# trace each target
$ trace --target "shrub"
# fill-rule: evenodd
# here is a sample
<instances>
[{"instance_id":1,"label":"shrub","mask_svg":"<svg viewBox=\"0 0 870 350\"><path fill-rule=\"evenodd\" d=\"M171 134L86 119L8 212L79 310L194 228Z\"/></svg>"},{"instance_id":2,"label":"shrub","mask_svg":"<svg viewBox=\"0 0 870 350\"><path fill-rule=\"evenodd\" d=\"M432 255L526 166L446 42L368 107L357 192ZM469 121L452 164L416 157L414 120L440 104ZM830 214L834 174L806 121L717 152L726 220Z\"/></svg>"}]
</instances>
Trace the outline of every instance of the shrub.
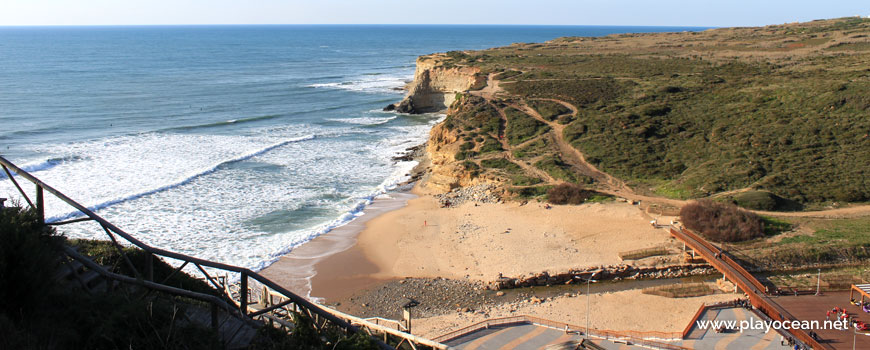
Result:
<instances>
[{"instance_id":1,"label":"shrub","mask_svg":"<svg viewBox=\"0 0 870 350\"><path fill-rule=\"evenodd\" d=\"M54 287L53 277L59 265L59 253L63 238L57 235L55 230L40 223L35 210L12 207L0 209L0 260L0 314L9 315L14 321L26 314L28 309L42 302Z\"/></svg>"},{"instance_id":2,"label":"shrub","mask_svg":"<svg viewBox=\"0 0 870 350\"><path fill-rule=\"evenodd\" d=\"M543 123L531 117L520 111L513 108L508 108L504 110L508 121L506 135L509 144L514 145L520 144L539 135L547 132L550 128Z\"/></svg>"},{"instance_id":3,"label":"shrub","mask_svg":"<svg viewBox=\"0 0 870 350\"><path fill-rule=\"evenodd\" d=\"M584 203L588 199L595 193L593 191L587 190L575 185L569 184L561 184L548 190L547 197L549 203L560 205L565 204L571 204L575 205Z\"/></svg>"},{"instance_id":4,"label":"shrub","mask_svg":"<svg viewBox=\"0 0 870 350\"><path fill-rule=\"evenodd\" d=\"M572 111L560 103L550 101L542 100L536 100L534 101L530 101L529 105L533 108L545 119L551 121L555 120L558 116L568 114Z\"/></svg>"},{"instance_id":5,"label":"shrub","mask_svg":"<svg viewBox=\"0 0 870 350\"><path fill-rule=\"evenodd\" d=\"M479 152L482 154L493 152L499 152L503 151L501 143L497 140L488 136L481 147Z\"/></svg>"},{"instance_id":6,"label":"shrub","mask_svg":"<svg viewBox=\"0 0 870 350\"><path fill-rule=\"evenodd\" d=\"M502 158L495 158L491 159L485 159L480 162L481 166L487 168L491 168L502 169L510 173L522 172L522 168L509 160Z\"/></svg>"},{"instance_id":7,"label":"shrub","mask_svg":"<svg viewBox=\"0 0 870 350\"><path fill-rule=\"evenodd\" d=\"M760 237L764 235L764 225L761 217L753 213L743 210L732 204L719 203L709 200L701 200L686 205L681 209L680 216L685 226L690 229L700 233L709 239L719 242L734 242L743 241Z\"/></svg>"},{"instance_id":8,"label":"shrub","mask_svg":"<svg viewBox=\"0 0 870 350\"><path fill-rule=\"evenodd\" d=\"M776 210L778 202L776 196L768 192L760 191L748 191L746 192L740 193L734 196L734 204L744 208L755 210L765 210L769 211Z\"/></svg>"},{"instance_id":9,"label":"shrub","mask_svg":"<svg viewBox=\"0 0 870 350\"><path fill-rule=\"evenodd\" d=\"M510 188L509 191L514 194L521 198L537 198L545 196L548 192L554 186L546 185L529 187L515 188Z\"/></svg>"},{"instance_id":10,"label":"shrub","mask_svg":"<svg viewBox=\"0 0 870 350\"><path fill-rule=\"evenodd\" d=\"M513 185L518 186L526 186L535 185L544 181L536 177L529 176L523 175L516 175L511 178Z\"/></svg>"}]
</instances>

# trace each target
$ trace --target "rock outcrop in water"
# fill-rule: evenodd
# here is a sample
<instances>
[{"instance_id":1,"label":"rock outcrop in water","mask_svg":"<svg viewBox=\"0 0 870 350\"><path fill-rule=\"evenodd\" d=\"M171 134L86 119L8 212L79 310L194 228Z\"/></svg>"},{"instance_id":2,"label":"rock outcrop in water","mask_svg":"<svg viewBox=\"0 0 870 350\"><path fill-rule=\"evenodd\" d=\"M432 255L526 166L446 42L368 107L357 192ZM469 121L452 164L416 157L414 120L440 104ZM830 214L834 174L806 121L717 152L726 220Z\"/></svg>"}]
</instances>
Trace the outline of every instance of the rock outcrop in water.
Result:
<instances>
[{"instance_id":1,"label":"rock outcrop in water","mask_svg":"<svg viewBox=\"0 0 870 350\"><path fill-rule=\"evenodd\" d=\"M441 65L445 54L433 54L417 58L414 80L409 86L407 96L399 103L389 105L383 110L414 114L444 111L455 101L455 94L483 87L486 82L486 77L480 73L480 69L472 67L460 67Z\"/></svg>"}]
</instances>

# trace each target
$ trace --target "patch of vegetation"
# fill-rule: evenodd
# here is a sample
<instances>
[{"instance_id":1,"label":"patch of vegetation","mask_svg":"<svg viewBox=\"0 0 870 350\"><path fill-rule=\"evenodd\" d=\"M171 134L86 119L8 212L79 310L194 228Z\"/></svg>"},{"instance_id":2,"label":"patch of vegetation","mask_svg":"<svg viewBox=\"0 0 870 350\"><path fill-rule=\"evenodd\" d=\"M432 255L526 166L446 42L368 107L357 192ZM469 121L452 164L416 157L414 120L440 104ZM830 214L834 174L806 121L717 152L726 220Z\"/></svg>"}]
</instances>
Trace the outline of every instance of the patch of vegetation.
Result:
<instances>
[{"instance_id":1,"label":"patch of vegetation","mask_svg":"<svg viewBox=\"0 0 870 350\"><path fill-rule=\"evenodd\" d=\"M55 277L60 268L63 240L53 229L42 225L33 211L16 208L6 208L0 211L0 285L0 296L6 298L0 307L0 326L4 331L0 338L0 348L17 349L73 348L100 349L134 348L139 349L212 349L221 346L216 333L209 327L182 322L179 317L190 304L179 303L178 299L159 294L146 295L142 292L124 289L91 295L62 284Z\"/></svg>"},{"instance_id":2,"label":"patch of vegetation","mask_svg":"<svg viewBox=\"0 0 870 350\"><path fill-rule=\"evenodd\" d=\"M631 34L594 38L563 38L540 44L522 44L456 55L455 64L474 66L489 72L517 72L500 85L517 99L553 98L568 102L578 107L577 120L565 118L565 138L600 169L620 178L659 183L660 192L676 198L700 198L749 187L798 203L859 202L870 200L870 158L870 126L863 117L870 111L870 82L867 77L870 24L863 18L845 18L756 28L728 28L678 34ZM768 207L771 202L758 198L739 198L744 205ZM830 42L840 43L826 50Z\"/></svg>"},{"instance_id":3,"label":"patch of vegetation","mask_svg":"<svg viewBox=\"0 0 870 350\"><path fill-rule=\"evenodd\" d=\"M496 152L500 152L504 151L504 150L500 142L494 138L488 136L483 142L479 150L479 154L484 154Z\"/></svg>"},{"instance_id":4,"label":"patch of vegetation","mask_svg":"<svg viewBox=\"0 0 870 350\"><path fill-rule=\"evenodd\" d=\"M501 85L508 91L521 96L533 98L551 98L565 100L572 103L576 106L580 106L600 102L607 102L613 100L622 95L625 91L624 84L621 84L612 79L607 78L603 79L577 79L555 80L519 80L514 83Z\"/></svg>"},{"instance_id":5,"label":"patch of vegetation","mask_svg":"<svg viewBox=\"0 0 870 350\"><path fill-rule=\"evenodd\" d=\"M515 158L524 159L529 159L544 154L551 151L551 143L547 137L543 137L529 143L522 148L514 149L512 153Z\"/></svg>"},{"instance_id":6,"label":"patch of vegetation","mask_svg":"<svg viewBox=\"0 0 870 350\"><path fill-rule=\"evenodd\" d=\"M549 121L554 121L558 117L565 114L570 114L571 110L563 105L559 103L551 101L543 100L533 100L528 102L529 106L536 110L543 118Z\"/></svg>"},{"instance_id":7,"label":"patch of vegetation","mask_svg":"<svg viewBox=\"0 0 870 350\"><path fill-rule=\"evenodd\" d=\"M515 173L522 172L522 168L516 164L504 158L494 158L490 159L485 159L480 162L481 166L487 168L502 169L509 173Z\"/></svg>"},{"instance_id":8,"label":"patch of vegetation","mask_svg":"<svg viewBox=\"0 0 870 350\"><path fill-rule=\"evenodd\" d=\"M761 216L763 224L765 236L773 236L792 230L794 226L789 222L779 219L765 216Z\"/></svg>"},{"instance_id":9,"label":"patch of vegetation","mask_svg":"<svg viewBox=\"0 0 870 350\"><path fill-rule=\"evenodd\" d=\"M667 198L680 199L688 199L692 197L693 191L679 184L672 182L667 182L659 181L660 185L654 187L653 191L657 195L662 196Z\"/></svg>"},{"instance_id":10,"label":"patch of vegetation","mask_svg":"<svg viewBox=\"0 0 870 350\"><path fill-rule=\"evenodd\" d=\"M517 145L545 133L551 129L548 126L518 110L513 108L505 108L504 112L507 118L507 124L506 135L509 145Z\"/></svg>"},{"instance_id":11,"label":"patch of vegetation","mask_svg":"<svg viewBox=\"0 0 870 350\"><path fill-rule=\"evenodd\" d=\"M287 350L291 349L322 350L336 349L347 350L375 350L380 348L374 340L363 331L358 332L349 337L333 327L316 327L311 317L293 311L292 315L295 328L291 333L272 327L262 327L258 332L257 341L248 348L252 350Z\"/></svg>"},{"instance_id":12,"label":"patch of vegetation","mask_svg":"<svg viewBox=\"0 0 870 350\"><path fill-rule=\"evenodd\" d=\"M650 257L668 255L671 253L667 247L652 247L650 248L645 248L641 249L622 252L618 254L621 260L638 260Z\"/></svg>"},{"instance_id":13,"label":"patch of vegetation","mask_svg":"<svg viewBox=\"0 0 870 350\"><path fill-rule=\"evenodd\" d=\"M483 99L479 97L468 95L463 95L453 106L458 108L448 115L444 122L445 127L449 130L456 128L461 130L474 131L478 134L486 134L498 136L502 127L502 120L498 111Z\"/></svg>"},{"instance_id":14,"label":"patch of vegetation","mask_svg":"<svg viewBox=\"0 0 870 350\"><path fill-rule=\"evenodd\" d=\"M515 195L521 199L537 199L544 198L548 192L554 186L548 185L544 185L540 186L526 187L515 188L509 188L509 192Z\"/></svg>"},{"instance_id":15,"label":"patch of vegetation","mask_svg":"<svg viewBox=\"0 0 870 350\"><path fill-rule=\"evenodd\" d=\"M764 225L762 219L756 214L740 209L736 206L712 201L706 199L684 205L680 212L681 219L686 227L704 236L708 239L718 242L737 242L762 237L764 233Z\"/></svg>"},{"instance_id":16,"label":"patch of vegetation","mask_svg":"<svg viewBox=\"0 0 870 350\"><path fill-rule=\"evenodd\" d=\"M790 210L798 210L802 209L802 205L799 203L785 199L767 191L745 191L725 198L734 204L746 209L770 211L775 211L779 210L783 211Z\"/></svg>"},{"instance_id":17,"label":"patch of vegetation","mask_svg":"<svg viewBox=\"0 0 870 350\"><path fill-rule=\"evenodd\" d=\"M577 183L590 184L594 182L592 178L581 174L575 173L571 168L571 166L563 162L561 158L556 155L549 155L542 158L533 165L538 168L546 172L554 178L566 181L566 182Z\"/></svg>"},{"instance_id":18,"label":"patch of vegetation","mask_svg":"<svg viewBox=\"0 0 870 350\"><path fill-rule=\"evenodd\" d=\"M656 295L671 298L696 297L713 294L713 290L708 284L701 282L697 283L683 283L651 287L642 289L642 293L645 294Z\"/></svg>"},{"instance_id":19,"label":"patch of vegetation","mask_svg":"<svg viewBox=\"0 0 870 350\"><path fill-rule=\"evenodd\" d=\"M808 243L813 245L839 247L848 246L861 246L870 247L870 218L856 218L854 219L845 219L815 222L817 223L813 224L819 228L811 235L801 235L785 238L779 242L783 244L798 243Z\"/></svg>"},{"instance_id":20,"label":"patch of vegetation","mask_svg":"<svg viewBox=\"0 0 870 350\"><path fill-rule=\"evenodd\" d=\"M529 186L538 184L544 181L539 178L522 174L520 174L511 177L512 184L515 186Z\"/></svg>"},{"instance_id":21,"label":"patch of vegetation","mask_svg":"<svg viewBox=\"0 0 870 350\"><path fill-rule=\"evenodd\" d=\"M522 72L514 70L510 70L497 74L493 77L493 79L498 80L504 80L512 78L522 74Z\"/></svg>"},{"instance_id":22,"label":"patch of vegetation","mask_svg":"<svg viewBox=\"0 0 870 350\"><path fill-rule=\"evenodd\" d=\"M576 185L563 183L552 188L547 191L547 201L552 204L563 205L567 204L574 205L582 204L592 197L596 192L582 188Z\"/></svg>"},{"instance_id":23,"label":"patch of vegetation","mask_svg":"<svg viewBox=\"0 0 870 350\"><path fill-rule=\"evenodd\" d=\"M857 42L843 43L839 43L828 48L827 50L834 51L870 51L870 42Z\"/></svg>"}]
</instances>

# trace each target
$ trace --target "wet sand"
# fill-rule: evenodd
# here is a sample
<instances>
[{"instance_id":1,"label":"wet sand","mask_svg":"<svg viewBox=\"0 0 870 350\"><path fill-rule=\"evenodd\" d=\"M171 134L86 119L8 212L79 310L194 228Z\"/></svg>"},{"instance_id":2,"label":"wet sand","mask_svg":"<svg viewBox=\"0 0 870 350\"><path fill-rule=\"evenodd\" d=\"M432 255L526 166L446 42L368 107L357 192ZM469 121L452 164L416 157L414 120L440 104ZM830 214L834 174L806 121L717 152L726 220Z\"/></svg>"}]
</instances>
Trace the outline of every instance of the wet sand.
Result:
<instances>
[{"instance_id":1,"label":"wet sand","mask_svg":"<svg viewBox=\"0 0 870 350\"><path fill-rule=\"evenodd\" d=\"M390 279L375 279L372 275L378 272L377 266L369 260L357 246L358 235L366 227L366 223L385 213L404 207L410 199L418 197L410 192L394 192L388 194L389 198L376 198L371 205L364 209L364 214L346 225L339 227L304 244L262 271L261 274L297 294L310 297L332 299L344 296L355 290L363 289Z\"/></svg>"}]
</instances>

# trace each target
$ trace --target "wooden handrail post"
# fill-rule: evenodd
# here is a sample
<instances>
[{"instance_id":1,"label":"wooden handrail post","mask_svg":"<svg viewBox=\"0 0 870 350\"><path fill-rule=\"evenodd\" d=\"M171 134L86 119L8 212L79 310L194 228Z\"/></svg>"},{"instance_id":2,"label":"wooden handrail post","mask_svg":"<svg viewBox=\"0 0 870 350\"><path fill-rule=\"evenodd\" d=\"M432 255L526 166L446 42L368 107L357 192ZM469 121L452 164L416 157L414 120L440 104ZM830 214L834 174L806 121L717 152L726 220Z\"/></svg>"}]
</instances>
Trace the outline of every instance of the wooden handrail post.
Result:
<instances>
[{"instance_id":1,"label":"wooden handrail post","mask_svg":"<svg viewBox=\"0 0 870 350\"><path fill-rule=\"evenodd\" d=\"M39 185L36 185L36 206L38 218L40 224L45 224L45 211L44 198L43 187Z\"/></svg>"},{"instance_id":2,"label":"wooden handrail post","mask_svg":"<svg viewBox=\"0 0 870 350\"><path fill-rule=\"evenodd\" d=\"M218 309L216 304L212 303L211 306L211 326L216 332L219 328L218 319Z\"/></svg>"},{"instance_id":3,"label":"wooden handrail post","mask_svg":"<svg viewBox=\"0 0 870 350\"><path fill-rule=\"evenodd\" d=\"M152 253L148 253L146 261L146 276L147 280L152 281L154 281L154 254Z\"/></svg>"},{"instance_id":4,"label":"wooden handrail post","mask_svg":"<svg viewBox=\"0 0 870 350\"><path fill-rule=\"evenodd\" d=\"M240 310L243 315L247 315L248 299L248 276L245 272L241 272L240 287Z\"/></svg>"}]
</instances>

